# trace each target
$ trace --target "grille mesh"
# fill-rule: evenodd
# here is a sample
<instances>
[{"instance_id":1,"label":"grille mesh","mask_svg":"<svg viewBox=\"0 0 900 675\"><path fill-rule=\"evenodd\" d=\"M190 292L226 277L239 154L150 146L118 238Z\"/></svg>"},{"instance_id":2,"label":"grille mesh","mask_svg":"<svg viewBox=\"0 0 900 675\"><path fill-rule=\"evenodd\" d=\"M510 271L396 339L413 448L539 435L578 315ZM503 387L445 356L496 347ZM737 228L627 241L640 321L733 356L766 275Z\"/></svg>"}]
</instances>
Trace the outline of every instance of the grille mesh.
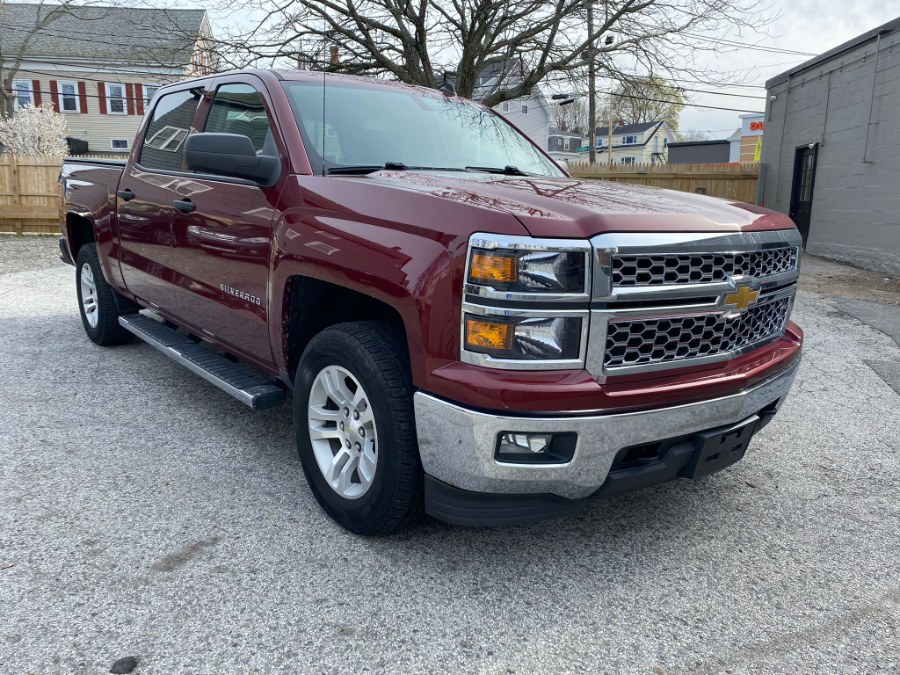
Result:
<instances>
[{"instance_id":1,"label":"grille mesh","mask_svg":"<svg viewBox=\"0 0 900 675\"><path fill-rule=\"evenodd\" d=\"M699 357L724 355L780 335L785 326L790 302L789 297L757 304L735 317L727 318L721 314L710 314L685 317L612 321L608 327L604 368L610 368L666 363Z\"/></svg>"},{"instance_id":2,"label":"grille mesh","mask_svg":"<svg viewBox=\"0 0 900 675\"><path fill-rule=\"evenodd\" d=\"M757 278L762 278L797 269L799 252L797 247L786 246L777 248L739 253L655 254L618 255L612 259L612 284L619 287L718 282L725 281L731 276L742 275Z\"/></svg>"}]
</instances>

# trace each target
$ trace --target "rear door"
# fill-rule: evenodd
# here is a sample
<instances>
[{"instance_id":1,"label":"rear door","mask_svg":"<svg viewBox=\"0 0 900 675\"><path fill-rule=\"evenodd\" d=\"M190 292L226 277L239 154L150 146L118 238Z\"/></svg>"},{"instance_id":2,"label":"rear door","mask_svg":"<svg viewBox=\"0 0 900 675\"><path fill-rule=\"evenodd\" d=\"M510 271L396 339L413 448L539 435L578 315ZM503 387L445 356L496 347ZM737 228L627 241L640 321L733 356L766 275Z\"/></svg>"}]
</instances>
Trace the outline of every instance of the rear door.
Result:
<instances>
[{"instance_id":1,"label":"rear door","mask_svg":"<svg viewBox=\"0 0 900 675\"><path fill-rule=\"evenodd\" d=\"M128 290L150 305L170 313L175 311L172 229L173 199L179 178L172 173L181 172L185 139L190 132L201 94L185 90L164 94L156 103L138 152L127 165L118 186L117 201L117 217L120 242L120 256L123 279Z\"/></svg>"},{"instance_id":2,"label":"rear door","mask_svg":"<svg viewBox=\"0 0 900 675\"><path fill-rule=\"evenodd\" d=\"M201 131L240 134L249 137L259 155L278 156L282 161L281 177L275 186L264 188L250 181L197 174L189 181L182 181L176 188L176 209L173 217L174 261L179 316L186 323L252 361L268 365L273 362L268 331L268 286L274 218L279 194L289 172L282 142L272 116L270 100L262 82L241 76L214 80L211 100Z\"/></svg>"}]
</instances>

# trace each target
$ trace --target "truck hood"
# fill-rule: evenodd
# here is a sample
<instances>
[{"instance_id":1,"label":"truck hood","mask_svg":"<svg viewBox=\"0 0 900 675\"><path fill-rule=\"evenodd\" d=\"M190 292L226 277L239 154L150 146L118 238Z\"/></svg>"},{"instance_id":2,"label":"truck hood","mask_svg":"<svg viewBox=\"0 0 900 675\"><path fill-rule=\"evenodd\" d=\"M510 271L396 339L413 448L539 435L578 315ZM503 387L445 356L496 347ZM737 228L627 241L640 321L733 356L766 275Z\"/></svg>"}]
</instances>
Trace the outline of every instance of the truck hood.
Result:
<instances>
[{"instance_id":1,"label":"truck hood","mask_svg":"<svg viewBox=\"0 0 900 675\"><path fill-rule=\"evenodd\" d=\"M511 214L517 218L533 237L585 238L604 232L729 232L786 229L795 227L787 216L761 207L711 197L656 188L601 180L564 177L519 177L488 174L445 172L379 171L355 180L375 181L389 188L431 193L435 197Z\"/></svg>"}]
</instances>

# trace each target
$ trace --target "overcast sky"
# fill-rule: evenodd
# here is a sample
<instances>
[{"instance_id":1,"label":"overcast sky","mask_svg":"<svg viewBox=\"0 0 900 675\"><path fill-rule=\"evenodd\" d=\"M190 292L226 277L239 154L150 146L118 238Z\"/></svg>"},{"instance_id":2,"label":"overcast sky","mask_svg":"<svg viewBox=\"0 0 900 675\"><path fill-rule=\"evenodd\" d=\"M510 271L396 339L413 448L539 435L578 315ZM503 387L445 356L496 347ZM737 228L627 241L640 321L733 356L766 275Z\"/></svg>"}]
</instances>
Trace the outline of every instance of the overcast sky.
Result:
<instances>
[{"instance_id":1,"label":"overcast sky","mask_svg":"<svg viewBox=\"0 0 900 675\"><path fill-rule=\"evenodd\" d=\"M897 17L900 13L900 4L894 0L787 0L772 3L772 7L780 10L782 15L768 27L769 37L761 36L755 41L767 47L819 54ZM762 86L766 80L811 58L806 56L767 52L748 48L737 53L721 55L711 65L721 71L747 69L736 74L742 82ZM738 126L738 112L733 112L687 108L681 115L681 130L694 129L709 131L713 137L725 138ZM765 101L761 99L748 99L722 95L693 94L691 103L744 109L748 112L764 110ZM763 97L766 91L761 88L731 87L721 91Z\"/></svg>"}]
</instances>

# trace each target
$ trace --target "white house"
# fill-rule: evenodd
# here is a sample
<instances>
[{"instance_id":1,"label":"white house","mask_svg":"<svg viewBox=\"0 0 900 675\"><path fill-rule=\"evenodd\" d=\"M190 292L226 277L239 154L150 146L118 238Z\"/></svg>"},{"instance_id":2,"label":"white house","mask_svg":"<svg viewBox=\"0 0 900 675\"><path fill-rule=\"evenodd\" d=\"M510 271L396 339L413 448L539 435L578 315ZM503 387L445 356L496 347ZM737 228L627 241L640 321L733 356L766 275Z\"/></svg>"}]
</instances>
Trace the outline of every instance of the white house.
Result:
<instances>
[{"instance_id":1,"label":"white house","mask_svg":"<svg viewBox=\"0 0 900 675\"><path fill-rule=\"evenodd\" d=\"M544 94L540 87L535 87L530 95L501 103L494 108L555 159L565 161L578 161L580 157L576 150L583 142L580 134L564 131L555 126L554 105ZM497 63L483 69L478 76L473 98L479 100L502 85L521 77L521 60L513 59L501 63Z\"/></svg>"},{"instance_id":2,"label":"white house","mask_svg":"<svg viewBox=\"0 0 900 675\"><path fill-rule=\"evenodd\" d=\"M50 4L0 3L0 22L2 26L4 69L15 69L9 89L15 96L14 109L25 105L50 106L67 117L69 136L92 153L127 153L138 128L146 105L159 86L210 71L209 22L205 10L127 8L123 7L77 6L71 8L30 37L37 18L53 8Z\"/></svg>"},{"instance_id":3,"label":"white house","mask_svg":"<svg viewBox=\"0 0 900 675\"><path fill-rule=\"evenodd\" d=\"M664 120L633 124L614 126L612 132L612 141L611 152L608 144L609 134L609 127L597 127L596 150L598 162L609 162L610 154L614 163L629 164L667 164L669 143L677 141L677 137Z\"/></svg>"}]
</instances>

